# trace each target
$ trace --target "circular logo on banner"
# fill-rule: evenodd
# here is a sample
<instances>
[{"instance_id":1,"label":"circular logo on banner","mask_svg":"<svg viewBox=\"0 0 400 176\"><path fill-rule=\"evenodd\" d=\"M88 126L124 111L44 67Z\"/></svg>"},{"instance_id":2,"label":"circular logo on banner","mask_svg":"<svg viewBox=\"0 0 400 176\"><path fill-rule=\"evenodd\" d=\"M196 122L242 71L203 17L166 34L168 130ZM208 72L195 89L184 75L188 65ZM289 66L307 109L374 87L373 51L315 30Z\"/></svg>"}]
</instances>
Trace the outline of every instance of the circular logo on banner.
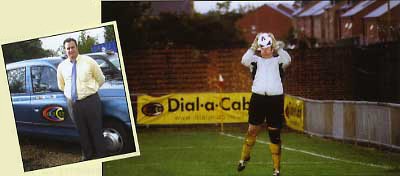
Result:
<instances>
[{"instance_id":1,"label":"circular logo on banner","mask_svg":"<svg viewBox=\"0 0 400 176\"><path fill-rule=\"evenodd\" d=\"M50 105L52 106L48 106L44 108L43 107L42 113L42 117L49 121L54 122L60 122L64 121L64 115L65 113L62 107L57 105Z\"/></svg>"},{"instance_id":2,"label":"circular logo on banner","mask_svg":"<svg viewBox=\"0 0 400 176\"><path fill-rule=\"evenodd\" d=\"M141 112L147 116L156 116L161 115L164 110L164 108L162 104L158 103L149 103L145 105L144 105L141 110L143 111Z\"/></svg>"}]
</instances>

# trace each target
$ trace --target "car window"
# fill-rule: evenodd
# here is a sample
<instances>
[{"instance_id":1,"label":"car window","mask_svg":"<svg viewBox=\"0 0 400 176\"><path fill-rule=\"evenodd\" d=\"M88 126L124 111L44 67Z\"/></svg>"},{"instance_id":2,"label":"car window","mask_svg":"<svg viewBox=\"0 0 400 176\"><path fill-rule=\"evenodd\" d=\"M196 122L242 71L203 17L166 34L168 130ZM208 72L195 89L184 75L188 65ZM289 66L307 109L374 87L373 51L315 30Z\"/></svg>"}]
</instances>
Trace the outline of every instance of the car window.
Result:
<instances>
[{"instance_id":1,"label":"car window","mask_svg":"<svg viewBox=\"0 0 400 176\"><path fill-rule=\"evenodd\" d=\"M56 70L50 67L46 66L33 66L31 70L32 86L34 94L35 93L41 93L59 91L58 88L56 74L57 76Z\"/></svg>"},{"instance_id":2,"label":"car window","mask_svg":"<svg viewBox=\"0 0 400 176\"><path fill-rule=\"evenodd\" d=\"M114 55L108 57L108 58L113 65L118 69L121 70L118 56L116 55L118 54L114 54Z\"/></svg>"},{"instance_id":3,"label":"car window","mask_svg":"<svg viewBox=\"0 0 400 176\"><path fill-rule=\"evenodd\" d=\"M108 68L109 66L107 62L100 58L94 58L97 63L100 67L101 68Z\"/></svg>"},{"instance_id":4,"label":"car window","mask_svg":"<svg viewBox=\"0 0 400 176\"><path fill-rule=\"evenodd\" d=\"M101 55L90 55L90 57L94 59L100 67L106 79L106 80L117 79L122 79L122 75L121 70L112 63L108 54L107 56ZM112 56L111 57L112 59Z\"/></svg>"},{"instance_id":5,"label":"car window","mask_svg":"<svg viewBox=\"0 0 400 176\"><path fill-rule=\"evenodd\" d=\"M11 94L12 93L26 93L26 84L25 71L25 67L21 67L23 68L20 68L9 70L7 72L8 81Z\"/></svg>"}]
</instances>

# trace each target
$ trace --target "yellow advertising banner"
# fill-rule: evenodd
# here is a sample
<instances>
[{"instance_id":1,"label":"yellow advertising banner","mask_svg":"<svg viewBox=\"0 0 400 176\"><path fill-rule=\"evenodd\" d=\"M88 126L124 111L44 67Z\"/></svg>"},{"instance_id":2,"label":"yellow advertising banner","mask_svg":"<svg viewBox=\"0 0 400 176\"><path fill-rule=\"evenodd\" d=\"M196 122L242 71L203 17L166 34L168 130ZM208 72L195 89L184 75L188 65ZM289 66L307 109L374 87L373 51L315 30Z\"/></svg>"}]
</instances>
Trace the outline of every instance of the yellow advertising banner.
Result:
<instances>
[{"instance_id":1,"label":"yellow advertising banner","mask_svg":"<svg viewBox=\"0 0 400 176\"><path fill-rule=\"evenodd\" d=\"M137 124L197 124L220 123L229 123L248 122L248 111L251 93L184 93L178 94L170 94L159 97L154 97L146 95L139 96L137 102Z\"/></svg>"},{"instance_id":2,"label":"yellow advertising banner","mask_svg":"<svg viewBox=\"0 0 400 176\"><path fill-rule=\"evenodd\" d=\"M284 114L286 121L286 125L291 128L300 131L304 132L304 101L298 99L290 96L285 96L284 113Z\"/></svg>"}]
</instances>

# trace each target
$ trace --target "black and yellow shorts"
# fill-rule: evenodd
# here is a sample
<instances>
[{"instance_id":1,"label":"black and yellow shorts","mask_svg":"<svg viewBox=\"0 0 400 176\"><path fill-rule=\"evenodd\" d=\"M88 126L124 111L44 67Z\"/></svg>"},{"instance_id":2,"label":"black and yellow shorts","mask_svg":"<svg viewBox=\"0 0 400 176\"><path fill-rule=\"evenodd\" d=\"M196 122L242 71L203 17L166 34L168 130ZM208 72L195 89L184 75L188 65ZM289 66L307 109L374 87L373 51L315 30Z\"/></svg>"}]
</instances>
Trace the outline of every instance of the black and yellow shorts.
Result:
<instances>
[{"instance_id":1,"label":"black and yellow shorts","mask_svg":"<svg viewBox=\"0 0 400 176\"><path fill-rule=\"evenodd\" d=\"M282 128L283 123L284 119L283 113L284 105L284 96L282 95L277 95L273 96L263 95L252 93L252 95L250 101L249 109L248 114L249 112L249 118L248 122L253 125L260 125L264 123L265 122L267 123L268 127L278 128Z\"/></svg>"}]
</instances>

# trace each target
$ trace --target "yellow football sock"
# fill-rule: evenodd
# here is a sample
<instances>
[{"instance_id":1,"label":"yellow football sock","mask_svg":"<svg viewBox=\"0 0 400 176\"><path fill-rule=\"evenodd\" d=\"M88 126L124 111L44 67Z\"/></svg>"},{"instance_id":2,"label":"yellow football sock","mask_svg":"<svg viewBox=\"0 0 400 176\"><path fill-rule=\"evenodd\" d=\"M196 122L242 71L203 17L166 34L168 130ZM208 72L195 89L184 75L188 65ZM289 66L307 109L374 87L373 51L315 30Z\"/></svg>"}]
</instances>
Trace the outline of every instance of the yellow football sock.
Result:
<instances>
[{"instance_id":1,"label":"yellow football sock","mask_svg":"<svg viewBox=\"0 0 400 176\"><path fill-rule=\"evenodd\" d=\"M276 170L280 170L280 166L281 152L281 144L275 144L271 143L270 145L269 143L269 147L272 155L273 167Z\"/></svg>"},{"instance_id":2,"label":"yellow football sock","mask_svg":"<svg viewBox=\"0 0 400 176\"><path fill-rule=\"evenodd\" d=\"M254 145L256 141L256 136L252 136L247 133L246 136L245 140L243 144L241 156L240 160L245 160L249 158L250 157L250 153L252 148Z\"/></svg>"}]
</instances>

